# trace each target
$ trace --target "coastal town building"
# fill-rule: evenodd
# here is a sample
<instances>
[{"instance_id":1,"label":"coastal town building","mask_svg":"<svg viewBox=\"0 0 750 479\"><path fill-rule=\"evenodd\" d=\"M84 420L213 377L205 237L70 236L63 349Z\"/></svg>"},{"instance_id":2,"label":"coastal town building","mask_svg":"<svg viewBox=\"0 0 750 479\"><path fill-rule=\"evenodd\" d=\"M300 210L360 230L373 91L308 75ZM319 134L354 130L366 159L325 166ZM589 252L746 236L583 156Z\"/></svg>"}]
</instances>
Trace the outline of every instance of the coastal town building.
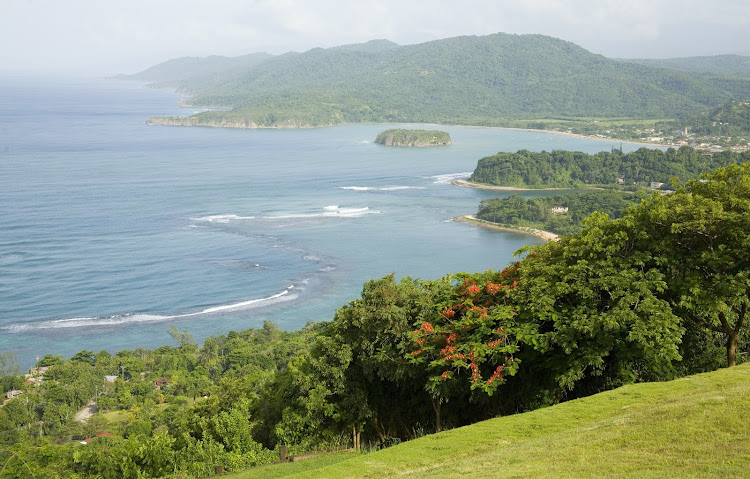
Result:
<instances>
[{"instance_id":1,"label":"coastal town building","mask_svg":"<svg viewBox=\"0 0 750 479\"><path fill-rule=\"evenodd\" d=\"M16 398L23 394L23 391L17 390L12 390L7 392L6 393L6 397L7 399L11 399Z\"/></svg>"}]
</instances>

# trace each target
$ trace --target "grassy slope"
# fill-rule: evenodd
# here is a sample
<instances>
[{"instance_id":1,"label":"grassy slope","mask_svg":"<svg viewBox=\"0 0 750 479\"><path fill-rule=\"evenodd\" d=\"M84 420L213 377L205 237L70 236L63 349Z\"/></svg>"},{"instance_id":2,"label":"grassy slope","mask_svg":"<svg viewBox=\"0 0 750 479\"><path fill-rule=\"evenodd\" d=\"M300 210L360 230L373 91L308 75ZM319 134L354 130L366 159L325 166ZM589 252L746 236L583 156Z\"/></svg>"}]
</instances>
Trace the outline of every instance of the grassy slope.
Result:
<instances>
[{"instance_id":1,"label":"grassy slope","mask_svg":"<svg viewBox=\"0 0 750 479\"><path fill-rule=\"evenodd\" d=\"M729 369L689 377L670 382L631 385L586 398L523 414L491 420L429 436L374 453L354 456L343 460L338 456L256 469L232 476L236 478L287 477L371 477L375 478L398 477L644 477L749 477L750 463L750 363Z\"/></svg>"}]
</instances>

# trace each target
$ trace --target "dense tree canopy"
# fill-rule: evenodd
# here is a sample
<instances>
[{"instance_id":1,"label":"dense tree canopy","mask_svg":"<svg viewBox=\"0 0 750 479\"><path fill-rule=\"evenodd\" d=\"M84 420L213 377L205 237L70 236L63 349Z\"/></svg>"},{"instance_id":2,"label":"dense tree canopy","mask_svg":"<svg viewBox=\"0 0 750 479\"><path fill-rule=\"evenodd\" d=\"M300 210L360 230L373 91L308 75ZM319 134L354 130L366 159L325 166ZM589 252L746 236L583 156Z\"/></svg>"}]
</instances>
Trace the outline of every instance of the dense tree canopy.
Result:
<instances>
[{"instance_id":1,"label":"dense tree canopy","mask_svg":"<svg viewBox=\"0 0 750 479\"><path fill-rule=\"evenodd\" d=\"M702 176L702 180L691 182L674 194L650 199L643 207L631 212L636 226L642 228L650 241L641 248L649 248L658 258L657 267L664 270L669 288L667 297L677 314L725 337L727 348L727 361L730 366L736 364L736 351L750 300L750 162L725 168Z\"/></svg>"},{"instance_id":2,"label":"dense tree canopy","mask_svg":"<svg viewBox=\"0 0 750 479\"><path fill-rule=\"evenodd\" d=\"M637 204L649 195L646 190L639 190L633 193L613 191L597 191L531 198L527 199L515 194L505 198L494 198L481 201L476 217L482 220L506 225L528 227L550 231L560 235L581 232L583 219L597 211L605 213L611 218L618 218L626 207Z\"/></svg>"},{"instance_id":3,"label":"dense tree canopy","mask_svg":"<svg viewBox=\"0 0 750 479\"><path fill-rule=\"evenodd\" d=\"M628 186L637 184L649 186L651 182L669 183L672 178L677 177L684 181L696 179L700 173L732 164L739 164L750 160L750 153L717 152L710 155L703 155L690 147L684 146L676 150L671 148L665 151L647 148L641 148L636 151L625 154L618 150L597 153L596 155L561 150L534 152L523 150L513 153L504 152L480 159L470 180L478 183L529 188L575 188L590 185Z\"/></svg>"}]
</instances>

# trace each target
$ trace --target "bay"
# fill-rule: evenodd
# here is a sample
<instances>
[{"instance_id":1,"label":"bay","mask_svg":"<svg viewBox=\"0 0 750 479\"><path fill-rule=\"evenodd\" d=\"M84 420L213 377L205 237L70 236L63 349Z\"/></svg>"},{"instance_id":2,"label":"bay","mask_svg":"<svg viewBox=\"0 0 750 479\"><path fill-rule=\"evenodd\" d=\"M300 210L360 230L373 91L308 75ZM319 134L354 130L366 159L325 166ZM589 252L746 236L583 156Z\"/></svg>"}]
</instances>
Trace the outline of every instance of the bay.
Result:
<instances>
[{"instance_id":1,"label":"bay","mask_svg":"<svg viewBox=\"0 0 750 479\"><path fill-rule=\"evenodd\" d=\"M511 232L491 231L452 221L452 217L474 213L482 199L510 194L451 186L451 179L469 176L479 158L501 151L569 149L592 153L621 146L617 143L541 132L452 126L419 126L449 131L454 145L434 148L392 148L372 143L379 131L404 125L352 125L306 130L250 130L149 126L144 121L151 116L192 114L195 110L177 108L177 94L126 81L0 76L0 350L14 352L24 368L46 353L69 356L82 349L113 351L170 344L169 323L190 332L199 341L209 336L259 326L269 319L287 331L301 328L309 321L330 321L337 309L358 296L365 281L390 274L431 279L450 273L501 268L514 259L513 252L537 238ZM622 144L627 152L641 145Z\"/></svg>"}]
</instances>

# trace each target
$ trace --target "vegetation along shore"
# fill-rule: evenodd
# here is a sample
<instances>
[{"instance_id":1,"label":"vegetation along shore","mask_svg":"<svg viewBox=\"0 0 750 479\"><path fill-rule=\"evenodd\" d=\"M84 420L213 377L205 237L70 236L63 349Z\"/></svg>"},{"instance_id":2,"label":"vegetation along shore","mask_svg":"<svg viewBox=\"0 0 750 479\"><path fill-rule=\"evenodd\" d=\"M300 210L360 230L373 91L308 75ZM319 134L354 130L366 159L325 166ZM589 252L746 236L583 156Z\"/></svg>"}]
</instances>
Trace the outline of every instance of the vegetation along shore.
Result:
<instances>
[{"instance_id":1,"label":"vegetation along shore","mask_svg":"<svg viewBox=\"0 0 750 479\"><path fill-rule=\"evenodd\" d=\"M545 241L554 241L558 239L558 235L552 232L528 227L497 223L480 219L473 215L466 215L454 218L453 220L479 226L490 229L502 231L507 231L528 234L538 237Z\"/></svg>"}]
</instances>

